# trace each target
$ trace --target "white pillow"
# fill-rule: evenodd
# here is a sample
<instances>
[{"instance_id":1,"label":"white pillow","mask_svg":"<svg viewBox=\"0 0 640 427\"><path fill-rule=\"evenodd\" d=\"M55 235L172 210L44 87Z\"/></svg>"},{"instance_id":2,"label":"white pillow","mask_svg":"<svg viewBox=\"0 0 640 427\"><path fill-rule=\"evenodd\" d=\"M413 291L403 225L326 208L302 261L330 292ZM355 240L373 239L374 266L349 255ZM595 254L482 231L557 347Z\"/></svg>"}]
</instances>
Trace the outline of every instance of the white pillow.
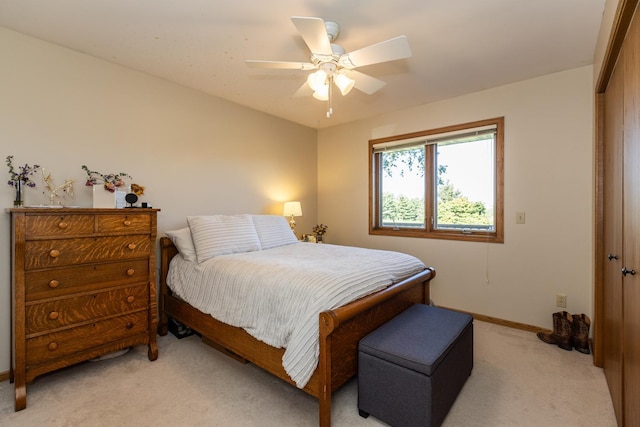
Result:
<instances>
[{"instance_id":1,"label":"white pillow","mask_svg":"<svg viewBox=\"0 0 640 427\"><path fill-rule=\"evenodd\" d=\"M263 250L279 246L292 244L297 242L297 238L292 231L285 217L276 215L253 215L253 221Z\"/></svg>"},{"instance_id":2,"label":"white pillow","mask_svg":"<svg viewBox=\"0 0 640 427\"><path fill-rule=\"evenodd\" d=\"M196 253L190 229L189 227L185 227L178 230L166 231L165 234L169 237L180 253L185 260L193 262L196 261Z\"/></svg>"},{"instance_id":3,"label":"white pillow","mask_svg":"<svg viewBox=\"0 0 640 427\"><path fill-rule=\"evenodd\" d=\"M244 252L256 251L261 249L260 242L250 214L245 214L233 215L191 216L187 217L196 253L198 263L201 263L213 257L220 255Z\"/></svg>"}]
</instances>

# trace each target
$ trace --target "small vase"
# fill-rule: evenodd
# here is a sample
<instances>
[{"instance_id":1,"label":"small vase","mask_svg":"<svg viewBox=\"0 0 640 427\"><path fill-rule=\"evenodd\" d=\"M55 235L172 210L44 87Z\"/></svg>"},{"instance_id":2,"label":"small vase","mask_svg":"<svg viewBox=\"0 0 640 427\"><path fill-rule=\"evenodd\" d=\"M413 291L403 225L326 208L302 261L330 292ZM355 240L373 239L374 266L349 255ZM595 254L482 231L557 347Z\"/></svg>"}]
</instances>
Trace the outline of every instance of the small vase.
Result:
<instances>
[{"instance_id":1,"label":"small vase","mask_svg":"<svg viewBox=\"0 0 640 427\"><path fill-rule=\"evenodd\" d=\"M319 243L323 243L323 235L321 234L317 234L316 238L316 242Z\"/></svg>"},{"instance_id":2,"label":"small vase","mask_svg":"<svg viewBox=\"0 0 640 427\"><path fill-rule=\"evenodd\" d=\"M116 196L115 192L110 192L104 188L103 184L99 184L92 187L93 193L93 208L116 208Z\"/></svg>"},{"instance_id":3,"label":"small vase","mask_svg":"<svg viewBox=\"0 0 640 427\"><path fill-rule=\"evenodd\" d=\"M19 179L20 180L14 181L15 196L14 201L14 207L18 208L24 206L24 196L23 181Z\"/></svg>"}]
</instances>

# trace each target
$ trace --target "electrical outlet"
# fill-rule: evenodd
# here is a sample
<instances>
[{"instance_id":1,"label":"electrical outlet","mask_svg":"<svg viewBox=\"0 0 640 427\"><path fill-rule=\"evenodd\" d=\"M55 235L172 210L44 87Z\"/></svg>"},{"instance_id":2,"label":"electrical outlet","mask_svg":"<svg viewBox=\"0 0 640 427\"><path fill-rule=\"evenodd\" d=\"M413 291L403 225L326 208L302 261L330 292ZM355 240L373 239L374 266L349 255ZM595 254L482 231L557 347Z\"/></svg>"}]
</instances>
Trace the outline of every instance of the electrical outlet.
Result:
<instances>
[{"instance_id":1,"label":"electrical outlet","mask_svg":"<svg viewBox=\"0 0 640 427\"><path fill-rule=\"evenodd\" d=\"M556 297L556 305L557 307L566 308L567 306L567 295L565 294L557 294Z\"/></svg>"}]
</instances>

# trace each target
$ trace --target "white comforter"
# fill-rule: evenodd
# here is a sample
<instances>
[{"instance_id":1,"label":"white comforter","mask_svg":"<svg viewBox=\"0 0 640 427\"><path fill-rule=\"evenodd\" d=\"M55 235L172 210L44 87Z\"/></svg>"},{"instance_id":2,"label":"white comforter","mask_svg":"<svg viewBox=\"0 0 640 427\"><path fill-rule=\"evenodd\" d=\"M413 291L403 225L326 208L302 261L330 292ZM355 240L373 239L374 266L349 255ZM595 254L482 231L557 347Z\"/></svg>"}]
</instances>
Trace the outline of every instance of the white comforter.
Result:
<instances>
[{"instance_id":1,"label":"white comforter","mask_svg":"<svg viewBox=\"0 0 640 427\"><path fill-rule=\"evenodd\" d=\"M225 323L242 328L256 338L272 346L285 349L282 366L298 387L304 388L317 366L319 351L319 335L318 314L325 310L335 308L384 288L424 269L425 265L415 257L402 253L326 244L296 243L265 250L238 254L218 256L199 264L183 260L180 255L173 258L166 281L175 294L196 308Z\"/></svg>"}]
</instances>

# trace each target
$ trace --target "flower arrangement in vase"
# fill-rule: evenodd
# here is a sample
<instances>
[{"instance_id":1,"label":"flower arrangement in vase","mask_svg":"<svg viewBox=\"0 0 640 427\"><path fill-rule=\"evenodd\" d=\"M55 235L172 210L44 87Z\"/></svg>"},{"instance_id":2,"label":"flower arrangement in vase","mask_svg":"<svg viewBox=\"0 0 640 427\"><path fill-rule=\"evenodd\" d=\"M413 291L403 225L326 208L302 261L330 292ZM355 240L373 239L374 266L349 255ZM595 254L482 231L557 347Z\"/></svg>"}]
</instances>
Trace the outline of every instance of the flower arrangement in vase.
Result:
<instances>
[{"instance_id":1,"label":"flower arrangement in vase","mask_svg":"<svg viewBox=\"0 0 640 427\"><path fill-rule=\"evenodd\" d=\"M16 170L13 165L13 155L6 156L6 163L9 169L10 178L7 184L11 186L15 189L14 207L22 207L24 204L24 186L32 188L36 186L35 182L30 179L40 167L40 166L36 164L32 166L26 164L22 166L18 166Z\"/></svg>"},{"instance_id":2,"label":"flower arrangement in vase","mask_svg":"<svg viewBox=\"0 0 640 427\"><path fill-rule=\"evenodd\" d=\"M74 196L74 191L73 187L74 179L66 179L62 185L56 185L50 173L46 173L44 168L42 168L42 179L44 183L46 191L49 193L49 206L53 207L56 206L61 205L61 199L68 195L72 199ZM56 202L56 197L58 199ZM62 191L62 194L59 192Z\"/></svg>"},{"instance_id":3,"label":"flower arrangement in vase","mask_svg":"<svg viewBox=\"0 0 640 427\"><path fill-rule=\"evenodd\" d=\"M328 228L328 226L323 224L318 224L320 225L316 225L313 229L313 232L316 236L316 241L320 244L323 240L323 236L326 232Z\"/></svg>"},{"instance_id":4,"label":"flower arrangement in vase","mask_svg":"<svg viewBox=\"0 0 640 427\"><path fill-rule=\"evenodd\" d=\"M87 177L86 186L94 186L99 184L103 184L104 189L109 192L114 193L118 187L121 187L125 185L124 178L132 179L132 177L126 173L122 172L114 174L102 174L96 171L90 170L86 165L82 165L82 169L87 173Z\"/></svg>"},{"instance_id":5,"label":"flower arrangement in vase","mask_svg":"<svg viewBox=\"0 0 640 427\"><path fill-rule=\"evenodd\" d=\"M107 208L124 207L124 199L125 189L119 190L120 188L125 186L125 178L131 179L130 175L125 172L104 174L89 169L86 165L82 165L82 169L87 173L87 179L85 185L93 188L93 208ZM105 191L97 191L98 185L101 185Z\"/></svg>"}]
</instances>

